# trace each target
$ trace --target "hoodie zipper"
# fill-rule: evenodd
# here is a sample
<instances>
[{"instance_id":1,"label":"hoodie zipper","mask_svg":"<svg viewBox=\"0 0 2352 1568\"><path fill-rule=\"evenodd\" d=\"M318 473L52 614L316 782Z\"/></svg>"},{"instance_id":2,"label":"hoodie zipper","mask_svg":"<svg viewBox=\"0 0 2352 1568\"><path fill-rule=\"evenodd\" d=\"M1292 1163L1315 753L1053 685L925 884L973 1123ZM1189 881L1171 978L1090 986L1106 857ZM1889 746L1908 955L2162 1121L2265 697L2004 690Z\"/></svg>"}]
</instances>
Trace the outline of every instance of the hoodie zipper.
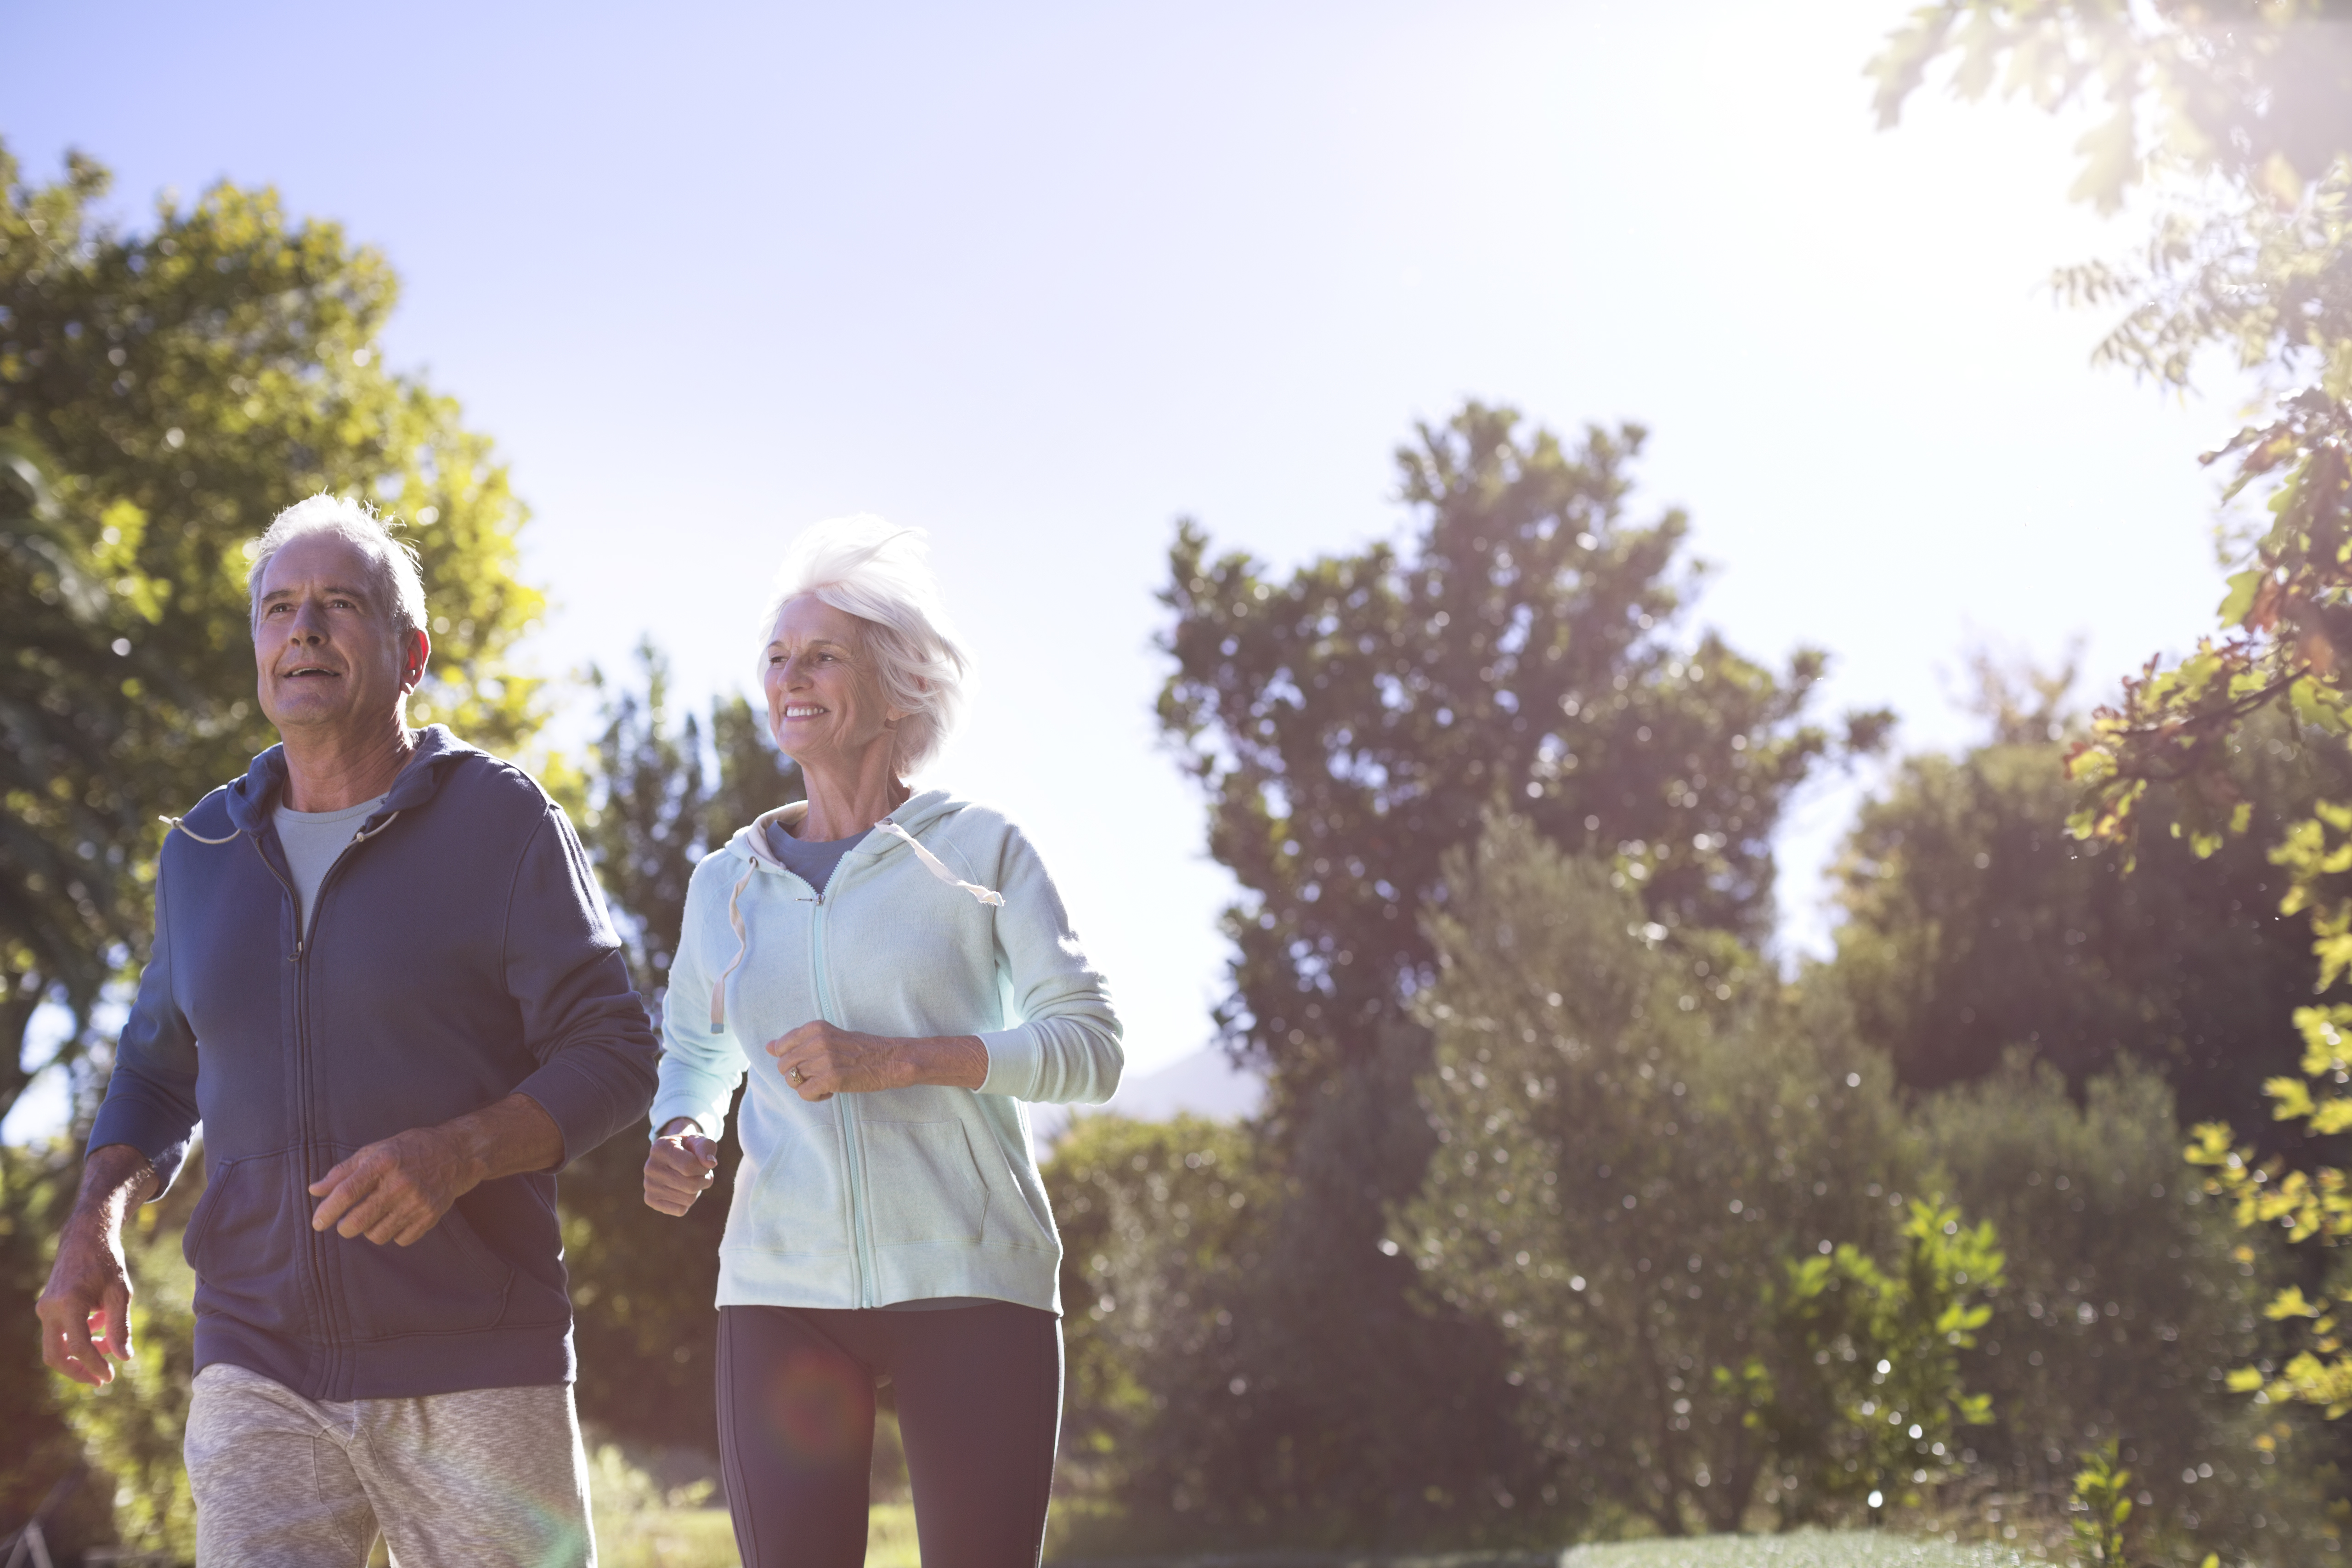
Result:
<instances>
[{"instance_id":1,"label":"hoodie zipper","mask_svg":"<svg viewBox=\"0 0 2352 1568\"><path fill-rule=\"evenodd\" d=\"M322 875L306 921L295 887L263 853L259 833L252 835L256 850L295 909L298 932L289 960L294 965L295 1054L297 1086L297 1120L303 1194L326 1173L317 1165L317 1142L311 1116L313 1066L308 1026L308 954L313 946L327 892L352 849L373 835L364 830L356 832ZM324 1239L306 1223L304 1246L311 1284L328 1327L338 1331L320 1335L328 1354L340 1361L346 1338L325 1257Z\"/></svg>"},{"instance_id":2,"label":"hoodie zipper","mask_svg":"<svg viewBox=\"0 0 2352 1568\"><path fill-rule=\"evenodd\" d=\"M860 1309L874 1307L874 1266L864 1176L866 1162L861 1122L851 1111L851 1096L838 1093L834 1098L838 1126L843 1144L848 1193L856 1304ZM814 988L819 1017L840 1027L827 984L825 937L827 901L824 892L813 890L814 909L811 920L811 957Z\"/></svg>"},{"instance_id":3,"label":"hoodie zipper","mask_svg":"<svg viewBox=\"0 0 2352 1568\"><path fill-rule=\"evenodd\" d=\"M258 830L250 835L256 852L273 879L278 882L296 916L296 937L287 961L294 966L294 1046L296 1130L301 1186L304 1196L321 1173L316 1169L311 1116L311 1066L307 1026L308 1012L306 952L311 930L303 921L299 898L290 879L269 860ZM305 1213L299 1237L311 1289L323 1319L334 1318L321 1245ZM330 1356L335 1355L336 1335L321 1332L320 1343Z\"/></svg>"}]
</instances>

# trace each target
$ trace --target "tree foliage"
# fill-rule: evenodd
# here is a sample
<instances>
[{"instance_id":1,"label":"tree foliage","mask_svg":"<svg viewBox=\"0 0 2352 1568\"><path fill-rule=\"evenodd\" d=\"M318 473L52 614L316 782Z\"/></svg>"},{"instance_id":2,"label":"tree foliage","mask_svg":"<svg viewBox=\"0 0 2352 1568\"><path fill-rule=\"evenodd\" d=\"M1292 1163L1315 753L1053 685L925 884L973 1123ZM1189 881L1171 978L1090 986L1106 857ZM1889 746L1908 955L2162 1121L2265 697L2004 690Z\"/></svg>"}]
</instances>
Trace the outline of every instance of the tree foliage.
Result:
<instances>
[{"instance_id":1,"label":"tree foliage","mask_svg":"<svg viewBox=\"0 0 2352 1568\"><path fill-rule=\"evenodd\" d=\"M658 1023L668 970L681 931L688 880L699 859L761 813L802 796L800 772L766 740L764 718L740 696L715 700L708 716L677 712L662 653L647 639L637 649L633 680L623 682L594 673L604 724L589 754L581 835L617 921L636 987ZM584 1419L642 1442L708 1447L716 1429L712 1320L720 1240L740 1149L731 1122L720 1148L722 1180L684 1217L673 1218L646 1208L642 1196L643 1139L623 1133L586 1155L565 1173L560 1192L580 1352L579 1403Z\"/></svg>"},{"instance_id":2,"label":"tree foliage","mask_svg":"<svg viewBox=\"0 0 2352 1568\"><path fill-rule=\"evenodd\" d=\"M1811 1510L1780 1427L1750 1415L1824 1385L1810 1341L1775 1323L1765 1295L1781 1291L1785 1259L1843 1258L1853 1276L1895 1243L1906 1164L1887 1071L1827 1005L1787 996L1768 967L1676 951L1603 864L1563 856L1523 820L1498 819L1475 848L1448 858L1449 907L1429 921L1439 957L1435 982L1415 1003L1435 1037L1434 1066L1421 1089L1440 1144L1417 1196L1401 1210L1391 1233L1434 1294L1507 1336L1510 1381L1525 1390L1518 1413L1551 1467L1544 1484L1604 1529L1626 1510L1664 1533L1738 1529L1754 1500L1786 1499L1791 1519Z\"/></svg>"},{"instance_id":3,"label":"tree foliage","mask_svg":"<svg viewBox=\"0 0 2352 1568\"><path fill-rule=\"evenodd\" d=\"M1120 1500L1126 1510L1105 1545L1168 1542L1228 1526L1263 1503L1263 1489L1247 1476L1248 1381L1236 1355L1250 1283L1269 1267L1267 1225L1277 1195L1271 1171L1244 1128L1188 1116L1148 1123L1109 1114L1083 1114L1059 1142L1043 1170L1065 1248L1061 1274L1067 1370L1063 1447L1066 1474L1075 1489Z\"/></svg>"},{"instance_id":4,"label":"tree foliage","mask_svg":"<svg viewBox=\"0 0 2352 1568\"><path fill-rule=\"evenodd\" d=\"M149 884L161 824L242 768L272 739L256 707L244 586L247 545L284 505L321 489L365 496L404 520L422 558L436 643L433 668L412 713L495 749L512 749L536 728L535 688L508 663L513 644L541 611L540 595L515 579L517 531L525 519L486 439L464 427L456 403L386 368L377 337L396 300L396 280L378 252L350 244L335 224L289 219L272 192L218 184L188 207L163 201L144 230L122 230L92 216L107 172L77 155L58 183L29 186L0 147L0 419L19 494L0 528L0 604L7 612L8 671L0 706L8 731L0 934L0 1115L44 1063L21 1063L25 1029L40 1003L63 1003L78 1020L58 1056L69 1067L89 1048L88 1015L107 983L143 958L152 923ZM37 492L27 477L36 452L47 474Z\"/></svg>"},{"instance_id":5,"label":"tree foliage","mask_svg":"<svg viewBox=\"0 0 2352 1568\"><path fill-rule=\"evenodd\" d=\"M1171 550L1167 648L1177 664L1160 700L1160 721L1210 798L1212 853L1235 875L1245 895L1226 920L1236 950L1234 997L1221 1014L1230 1044L1270 1068L1280 1103L1295 1103L1331 1074L1361 1060L1432 971L1421 912L1444 904L1444 854L1475 838L1483 814L1498 802L1526 816L1544 840L1611 860L1663 926L1761 934L1770 921L1770 836L1789 793L1830 747L1828 735L1800 721L1822 658L1804 651L1779 676L1707 635L1676 639L1693 572L1680 557L1688 521L1675 510L1642 522L1627 514L1641 429L1590 430L1573 451L1509 410L1471 404L1398 453L1402 494L1417 519L1410 541L1316 560L1282 579L1240 552L1212 558L1206 534L1186 523ZM1874 743L1884 715L1855 720L1853 740Z\"/></svg>"},{"instance_id":6,"label":"tree foliage","mask_svg":"<svg viewBox=\"0 0 2352 1568\"><path fill-rule=\"evenodd\" d=\"M1897 1265L1888 1269L1852 1242L1838 1243L1830 1253L1782 1260L1782 1278L1766 1288L1764 1306L1769 1338L1797 1375L1791 1384L1759 1353L1738 1369L1717 1368L1718 1386L1747 1398L1746 1426L1768 1437L1781 1472L1786 1517L1821 1516L1832 1503L1864 1501L1871 1510L1920 1497L1913 1489L1958 1474L1958 1430L1991 1422L1990 1397L1964 1388L1961 1360L1993 1311L1981 1299L2001 1287L2006 1261L1990 1222L1966 1225L1961 1211L1941 1199L1912 1199L1899 1232Z\"/></svg>"},{"instance_id":7,"label":"tree foliage","mask_svg":"<svg viewBox=\"0 0 2352 1568\"><path fill-rule=\"evenodd\" d=\"M1879 123L1891 128L1935 67L1948 60L1954 94L1974 101L1998 89L2053 111L2081 106L2102 117L2082 141L2075 197L2114 211L2140 180L2217 180L2242 189L2320 179L2352 144L2352 8L2339 0L1937 0L1917 7L1871 63Z\"/></svg>"},{"instance_id":8,"label":"tree foliage","mask_svg":"<svg viewBox=\"0 0 2352 1568\"><path fill-rule=\"evenodd\" d=\"M2130 876L2113 845L2074 838L2063 827L2074 796L2063 774L2064 724L2042 715L1961 754L1907 757L1861 809L1836 871L1844 914L1832 975L1850 998L1863 1036L1885 1045L1905 1084L1930 1089L1997 1073L2009 1051L2025 1049L2079 1089L2091 1079L2136 1058L2172 1081L2184 1119L2253 1123L2263 1114L2263 1081L2293 1067L2298 1049L2276 1023L2310 996L2317 973L2306 928L2277 912L2287 880L2265 844L2352 783L2352 755L2265 719L2231 742L2231 778L2254 813L2255 829L2200 858L2180 839L2148 838ZM2282 1131L2270 1146L2301 1144Z\"/></svg>"},{"instance_id":9,"label":"tree foliage","mask_svg":"<svg viewBox=\"0 0 2352 1568\"><path fill-rule=\"evenodd\" d=\"M2252 827L2253 812L2228 767L2233 741L2252 716L2272 711L2315 742L2343 748L2352 732L2352 10L2338 0L2264 0L2126 5L2111 0L1950 0L1918 13L1877 62L1883 119L1890 119L1938 58L1955 58L1961 93L1982 94L1997 74L2052 108L2096 93L2108 107L2106 122L2088 139L2083 194L2111 206L2136 180L2147 179L2162 204L2142 261L2061 274L2076 298L2125 310L2102 353L2173 384L2185 384L2200 353L2228 354L2277 396L2273 413L2205 458L2232 468L2224 494L2265 493L2271 521L2245 542L2211 634L2177 664L2153 659L2099 712L2069 764L2084 795L2070 824L2080 835L2130 845L2154 789L2172 786L2178 824L2201 854ZM2338 797L2286 826L2271 848L2286 883L2283 913L2310 912L2323 991L2352 967L2352 805ZM2305 1082L2276 1082L2279 1120L2322 1130L2336 1069L2326 1010L2306 1016ZM2278 1390L2336 1413L2352 1407L2352 1349L2315 1323L2311 1363ZM2195 1153L2252 1220L2277 1195L2247 1192L2284 1174L2248 1164L2218 1124L2200 1130ZM2341 1235L2280 1214L2294 1230L2326 1244ZM2306 1301L2282 1294L2273 1313L2301 1320ZM2325 1167L2306 1184L2316 1194L2344 1178Z\"/></svg>"},{"instance_id":10,"label":"tree foliage","mask_svg":"<svg viewBox=\"0 0 2352 1568\"><path fill-rule=\"evenodd\" d=\"M1989 1078L1941 1091L1922 1102L1918 1127L1937 1180L1968 1211L1997 1226L2007 1255L2006 1283L1964 1364L1970 1386L1990 1394L1995 1422L1964 1436L1976 1471L2008 1499L2063 1498L2083 1450L2116 1436L2138 1479L2135 1529L2144 1542L2172 1541L2189 1563L2216 1549L2229 1559L2316 1560L2329 1533L2329 1442L2305 1413L2230 1398L2223 1383L2231 1368L2276 1354L2260 1310L2291 1263L2270 1236L2241 1234L2180 1160L2180 1130L2172 1090L2157 1073L2127 1058L2072 1092L2055 1070L2019 1054Z\"/></svg>"}]
</instances>

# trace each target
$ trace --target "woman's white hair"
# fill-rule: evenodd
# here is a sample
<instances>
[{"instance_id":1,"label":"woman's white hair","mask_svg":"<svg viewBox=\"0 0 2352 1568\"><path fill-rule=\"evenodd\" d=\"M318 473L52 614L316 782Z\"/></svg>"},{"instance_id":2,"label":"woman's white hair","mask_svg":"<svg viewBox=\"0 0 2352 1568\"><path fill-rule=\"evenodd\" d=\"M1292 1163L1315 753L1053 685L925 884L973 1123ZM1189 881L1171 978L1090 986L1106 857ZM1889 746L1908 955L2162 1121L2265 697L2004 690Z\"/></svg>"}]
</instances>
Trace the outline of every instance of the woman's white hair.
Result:
<instances>
[{"instance_id":1,"label":"woman's white hair","mask_svg":"<svg viewBox=\"0 0 2352 1568\"><path fill-rule=\"evenodd\" d=\"M889 705L906 714L897 731L893 770L902 776L917 773L933 760L961 715L971 663L946 615L935 576L929 566L927 536L920 530L895 527L876 515L863 514L815 522L793 540L779 570L761 629L761 663L786 603L808 595L860 620L865 647Z\"/></svg>"},{"instance_id":2,"label":"woman's white hair","mask_svg":"<svg viewBox=\"0 0 2352 1568\"><path fill-rule=\"evenodd\" d=\"M366 501L323 492L285 508L256 543L247 576L249 616L257 626L257 587L276 554L295 539L316 533L331 533L355 545L372 561L384 612L400 638L425 628L426 605L418 558L413 546L395 537Z\"/></svg>"}]
</instances>

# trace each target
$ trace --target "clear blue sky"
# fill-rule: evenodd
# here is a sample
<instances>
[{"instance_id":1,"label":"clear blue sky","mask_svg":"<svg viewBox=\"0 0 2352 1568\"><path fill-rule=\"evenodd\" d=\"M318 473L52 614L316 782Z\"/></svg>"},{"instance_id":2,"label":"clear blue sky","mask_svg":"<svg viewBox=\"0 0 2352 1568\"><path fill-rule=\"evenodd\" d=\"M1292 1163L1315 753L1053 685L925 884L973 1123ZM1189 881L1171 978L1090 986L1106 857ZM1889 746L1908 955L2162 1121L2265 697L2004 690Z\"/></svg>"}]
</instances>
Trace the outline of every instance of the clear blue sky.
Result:
<instances>
[{"instance_id":1,"label":"clear blue sky","mask_svg":"<svg viewBox=\"0 0 2352 1568\"><path fill-rule=\"evenodd\" d=\"M2086 363L2101 321L2063 312L2043 286L2051 267L2129 242L2064 202L2074 132L2026 110L1922 106L1898 132L1874 132L1860 68L1908 0L1645 6L1571 3L909 6L35 5L0 5L0 133L37 178L77 146L113 166L124 216L222 178L263 184L385 250L406 282L389 347L493 435L532 507L528 567L561 606L531 653L548 672L622 660L641 632L669 648L688 691L734 686L749 666L751 618L786 538L809 520L859 510L923 527L983 672L982 698L934 782L1004 805L1038 837L1120 994L1139 1068L1198 1047L1224 958L1213 921L1231 888L1202 854L1201 809L1153 740L1155 586L1176 516L1281 563L1397 533L1391 449L1468 395L1512 403L1556 427L1634 417L1654 431L1639 505L1685 504L1714 574L1699 616L1762 657L1816 643L1834 657L1825 708L1891 704L1912 748L1962 743L1973 727L1948 698L1972 640L2049 658L2079 633L2092 690L2208 626L2217 595L2207 479L2192 459L2239 411L2169 401ZM1851 779L1818 789L1784 836L1784 942L1819 952L1827 940L1818 875L1856 798Z\"/></svg>"}]
</instances>

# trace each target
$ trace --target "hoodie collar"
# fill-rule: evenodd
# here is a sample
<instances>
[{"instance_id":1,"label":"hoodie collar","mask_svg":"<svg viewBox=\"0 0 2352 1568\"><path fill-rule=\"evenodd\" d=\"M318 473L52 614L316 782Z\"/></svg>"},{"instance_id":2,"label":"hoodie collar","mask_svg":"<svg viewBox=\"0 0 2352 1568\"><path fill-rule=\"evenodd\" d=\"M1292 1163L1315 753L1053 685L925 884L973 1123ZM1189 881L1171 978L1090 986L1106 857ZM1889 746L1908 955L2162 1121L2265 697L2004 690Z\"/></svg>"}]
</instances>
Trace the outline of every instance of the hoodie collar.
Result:
<instances>
[{"instance_id":1,"label":"hoodie collar","mask_svg":"<svg viewBox=\"0 0 2352 1568\"><path fill-rule=\"evenodd\" d=\"M464 756L480 754L478 749L454 737L445 725L434 724L415 732L414 750L390 786L379 810L360 829L363 832L383 816L421 807L434 796L447 767ZM226 805L233 826L240 832L257 833L274 812L288 777L282 742L256 756L247 774L226 786Z\"/></svg>"},{"instance_id":2,"label":"hoodie collar","mask_svg":"<svg viewBox=\"0 0 2352 1568\"><path fill-rule=\"evenodd\" d=\"M774 856L766 830L773 824L793 830L807 814L808 803L803 799L763 812L749 825L735 831L726 848L739 858L779 871L788 869ZM946 791L934 789L915 794L882 819L919 835L936 819L950 813L957 803ZM843 858L845 862L890 852L899 842L890 834L868 831Z\"/></svg>"}]
</instances>

